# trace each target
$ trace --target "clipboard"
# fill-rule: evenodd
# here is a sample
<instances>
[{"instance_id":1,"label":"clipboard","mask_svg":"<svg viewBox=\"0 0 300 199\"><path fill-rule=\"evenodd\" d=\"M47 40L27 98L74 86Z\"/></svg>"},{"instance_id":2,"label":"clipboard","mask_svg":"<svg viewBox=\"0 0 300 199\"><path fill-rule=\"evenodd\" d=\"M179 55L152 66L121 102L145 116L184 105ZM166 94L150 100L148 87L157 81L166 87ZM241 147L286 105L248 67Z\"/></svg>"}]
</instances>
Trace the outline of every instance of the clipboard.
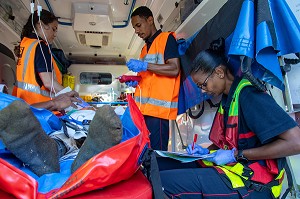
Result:
<instances>
[{"instance_id":1,"label":"clipboard","mask_svg":"<svg viewBox=\"0 0 300 199\"><path fill-rule=\"evenodd\" d=\"M159 150L155 150L155 151L159 156L164 157L175 159L180 161L184 163L191 162L201 159L205 159L210 158L215 156L215 154L211 153L212 154L198 155L197 154L191 155L187 153L175 152L163 151Z\"/></svg>"}]
</instances>

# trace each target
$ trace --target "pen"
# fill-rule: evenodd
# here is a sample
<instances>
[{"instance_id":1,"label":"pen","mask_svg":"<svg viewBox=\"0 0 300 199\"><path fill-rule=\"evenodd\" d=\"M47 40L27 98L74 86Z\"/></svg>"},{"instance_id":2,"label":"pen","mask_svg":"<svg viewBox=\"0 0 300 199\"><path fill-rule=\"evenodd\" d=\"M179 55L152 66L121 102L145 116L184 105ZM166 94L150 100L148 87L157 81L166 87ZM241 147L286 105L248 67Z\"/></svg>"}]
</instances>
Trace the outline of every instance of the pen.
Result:
<instances>
[{"instance_id":1,"label":"pen","mask_svg":"<svg viewBox=\"0 0 300 199\"><path fill-rule=\"evenodd\" d=\"M192 150L194 150L194 147L197 141L198 133L197 135L195 132L194 137L192 145Z\"/></svg>"}]
</instances>

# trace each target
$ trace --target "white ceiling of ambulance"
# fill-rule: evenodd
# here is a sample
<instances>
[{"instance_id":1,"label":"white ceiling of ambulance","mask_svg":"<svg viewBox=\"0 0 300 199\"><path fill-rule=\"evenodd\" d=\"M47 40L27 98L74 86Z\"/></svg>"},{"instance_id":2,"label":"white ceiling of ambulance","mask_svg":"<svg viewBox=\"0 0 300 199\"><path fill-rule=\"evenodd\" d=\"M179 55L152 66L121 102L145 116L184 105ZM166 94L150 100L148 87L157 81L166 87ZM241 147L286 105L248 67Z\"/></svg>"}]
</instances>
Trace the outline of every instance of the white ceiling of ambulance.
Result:
<instances>
[{"instance_id":1,"label":"white ceiling of ambulance","mask_svg":"<svg viewBox=\"0 0 300 199\"><path fill-rule=\"evenodd\" d=\"M111 62L121 60L123 64L125 59L137 58L144 43L139 37L135 35L130 19L130 14L134 8L144 5L148 6L153 12L155 23L157 28L163 27L163 31L176 31L177 36L181 38L186 38L190 36L198 30L212 17L213 17L227 0L203 0L190 16L182 23L182 17L190 8L195 8L195 4L191 4L186 0L35 0L35 5L40 4L42 8L52 11L59 19L59 24L57 37L55 41L54 46L63 50L68 58L72 60L77 59L85 59L96 60L103 59L102 62ZM6 46L11 47L11 44L17 43L22 27L26 22L30 13L30 4L31 0L0 0L0 10L1 18L17 33L10 35L4 31L3 35L9 35L10 39L5 39L11 43ZM107 27L106 19L101 22L103 16L98 14L108 5L111 9L110 19L111 21L111 28ZM14 16L15 20L6 19L10 14ZM93 23L99 28L89 29ZM113 33L106 33L111 29Z\"/></svg>"},{"instance_id":2,"label":"white ceiling of ambulance","mask_svg":"<svg viewBox=\"0 0 300 199\"><path fill-rule=\"evenodd\" d=\"M87 1L83 0L35 0L35 4L40 3L43 9L46 9L51 11L58 17L60 22L57 37L55 41L55 46L62 49L66 55L72 54L72 56L86 56L91 57L97 55L97 57L123 57L128 59L132 57L137 57L144 42L139 37L135 36L130 20L130 12L132 12L133 8L143 5L145 5L151 8L156 19L160 13L163 18L161 22L163 24L175 7L176 0L91 0ZM106 46L95 46L93 47L80 44L77 39L76 35L76 31L74 31L74 14L72 14L72 7L75 3L86 3L89 7L93 7L93 5L109 5L111 8L111 14L112 34L109 34L111 42ZM0 0L1 6L0 8L6 12L11 10L13 16L15 16L14 25L13 29L19 34L30 13L29 10L31 0ZM86 18L83 18L82 23L85 23Z\"/></svg>"}]
</instances>

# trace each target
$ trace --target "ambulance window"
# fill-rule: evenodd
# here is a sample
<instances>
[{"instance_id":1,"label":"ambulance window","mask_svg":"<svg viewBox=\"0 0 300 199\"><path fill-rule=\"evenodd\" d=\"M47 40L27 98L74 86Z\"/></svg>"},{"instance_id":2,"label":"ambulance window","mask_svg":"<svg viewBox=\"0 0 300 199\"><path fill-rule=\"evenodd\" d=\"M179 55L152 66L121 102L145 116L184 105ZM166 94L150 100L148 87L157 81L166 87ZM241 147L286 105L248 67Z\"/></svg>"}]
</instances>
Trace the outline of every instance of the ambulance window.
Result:
<instances>
[{"instance_id":1,"label":"ambulance window","mask_svg":"<svg viewBox=\"0 0 300 199\"><path fill-rule=\"evenodd\" d=\"M80 73L80 83L82 84L99 85L108 85L112 83L112 74L108 73L90 72L84 72Z\"/></svg>"}]
</instances>

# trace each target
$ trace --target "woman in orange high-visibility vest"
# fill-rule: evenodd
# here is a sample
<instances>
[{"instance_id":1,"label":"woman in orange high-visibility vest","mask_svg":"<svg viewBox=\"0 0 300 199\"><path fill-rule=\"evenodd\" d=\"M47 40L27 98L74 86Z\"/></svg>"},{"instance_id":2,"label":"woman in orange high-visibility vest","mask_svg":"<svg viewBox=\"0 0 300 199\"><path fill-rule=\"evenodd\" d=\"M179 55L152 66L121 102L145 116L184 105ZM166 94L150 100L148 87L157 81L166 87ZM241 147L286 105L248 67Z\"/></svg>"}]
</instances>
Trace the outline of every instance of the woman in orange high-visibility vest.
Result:
<instances>
[{"instance_id":1,"label":"woman in orange high-visibility vest","mask_svg":"<svg viewBox=\"0 0 300 199\"><path fill-rule=\"evenodd\" d=\"M51 53L51 46L56 36L58 25L58 20L52 13L46 10L41 10L40 14L36 11L30 15L27 22L24 26L22 32L20 45L15 48L15 53L18 57L17 70L16 72L17 80L13 93L13 95L23 99L30 104L42 102L50 100L55 94L63 89L62 82L62 75Z\"/></svg>"}]
</instances>

